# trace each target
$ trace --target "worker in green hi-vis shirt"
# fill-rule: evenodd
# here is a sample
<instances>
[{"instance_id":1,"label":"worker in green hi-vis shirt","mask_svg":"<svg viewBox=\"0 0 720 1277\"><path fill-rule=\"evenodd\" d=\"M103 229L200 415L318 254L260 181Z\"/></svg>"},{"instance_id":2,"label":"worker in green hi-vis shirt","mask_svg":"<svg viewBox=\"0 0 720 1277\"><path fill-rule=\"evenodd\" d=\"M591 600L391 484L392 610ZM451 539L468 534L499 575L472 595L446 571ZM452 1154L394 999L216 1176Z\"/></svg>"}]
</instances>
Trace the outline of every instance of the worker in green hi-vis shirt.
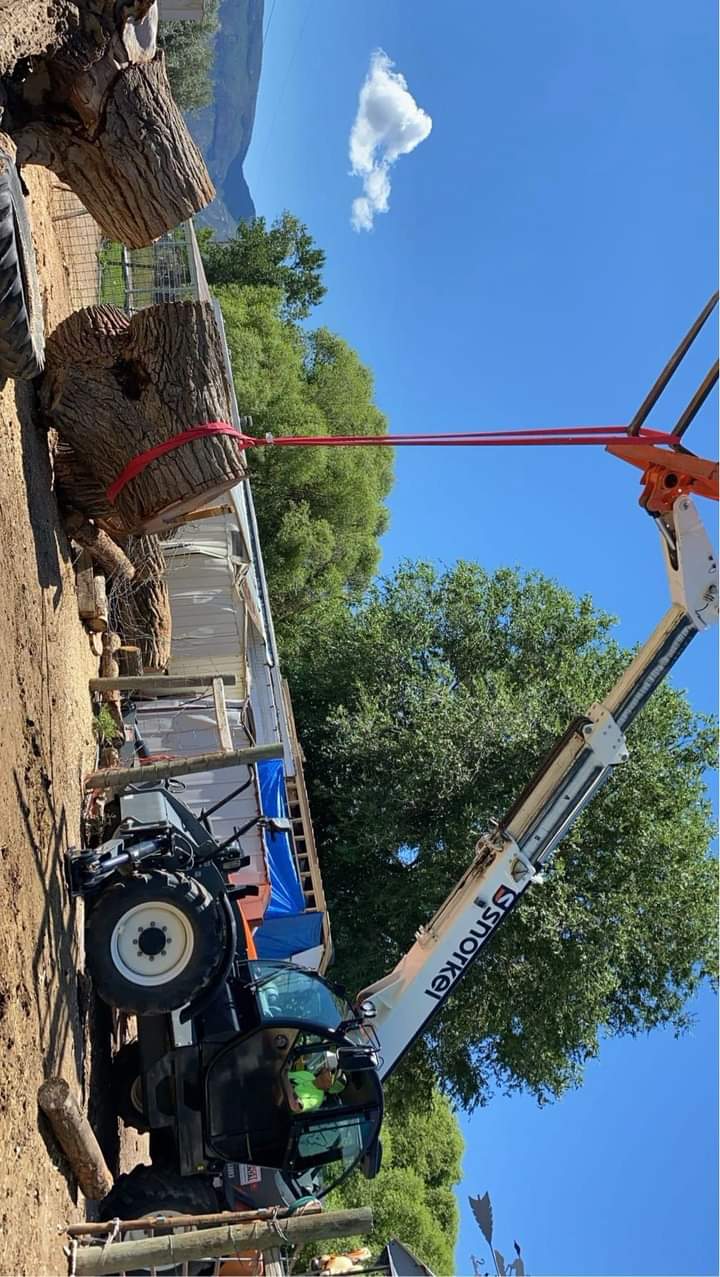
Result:
<instances>
[{"instance_id":1,"label":"worker in green hi-vis shirt","mask_svg":"<svg viewBox=\"0 0 720 1277\"><path fill-rule=\"evenodd\" d=\"M333 1052L325 1052L323 1057L325 1061L317 1071L307 1068L290 1071L288 1077L291 1085L288 1097L291 1109L296 1112L309 1112L319 1107L324 1101L327 1094L339 1094L347 1084L347 1079L337 1068L337 1058Z\"/></svg>"}]
</instances>

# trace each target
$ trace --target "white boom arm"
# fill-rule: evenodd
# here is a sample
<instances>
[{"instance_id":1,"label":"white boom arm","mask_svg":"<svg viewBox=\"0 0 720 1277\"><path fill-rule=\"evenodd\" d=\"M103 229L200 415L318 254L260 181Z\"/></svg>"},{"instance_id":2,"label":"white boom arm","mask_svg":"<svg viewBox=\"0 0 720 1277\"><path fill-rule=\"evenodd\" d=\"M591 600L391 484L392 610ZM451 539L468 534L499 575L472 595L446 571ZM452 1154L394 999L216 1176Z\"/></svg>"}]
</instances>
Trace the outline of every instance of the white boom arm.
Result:
<instances>
[{"instance_id":1,"label":"white boom arm","mask_svg":"<svg viewBox=\"0 0 720 1277\"><path fill-rule=\"evenodd\" d=\"M628 758L624 732L696 634L716 622L718 615L718 569L710 544L691 499L683 497L674 505L672 519L659 525L673 604L609 694L569 727L545 759L533 779L501 822L477 841L473 862L428 925L419 930L414 944L391 973L361 992L359 1002L372 1001L376 1014L373 1025L380 1044L380 1074L386 1078L451 993L506 916L537 876L539 870L617 765Z\"/></svg>"}]
</instances>

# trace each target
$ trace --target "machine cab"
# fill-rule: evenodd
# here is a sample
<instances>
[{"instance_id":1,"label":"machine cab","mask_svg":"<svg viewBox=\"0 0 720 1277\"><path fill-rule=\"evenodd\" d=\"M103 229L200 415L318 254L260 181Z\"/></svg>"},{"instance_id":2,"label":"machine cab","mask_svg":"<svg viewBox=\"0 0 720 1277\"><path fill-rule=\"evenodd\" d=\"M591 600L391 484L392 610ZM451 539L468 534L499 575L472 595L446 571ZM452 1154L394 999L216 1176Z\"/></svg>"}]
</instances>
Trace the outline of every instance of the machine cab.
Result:
<instances>
[{"instance_id":1,"label":"machine cab","mask_svg":"<svg viewBox=\"0 0 720 1277\"><path fill-rule=\"evenodd\" d=\"M204 1073L204 1121L207 1158L274 1167L295 1178L310 1174L318 1194L327 1192L361 1162L366 1170L373 1164L383 1113L382 1087L377 1072L378 1057L371 1030L359 1023L351 1007L317 975L283 962L248 961L243 990L251 993L256 1027L225 1042L208 1060ZM299 1110L295 1087L299 1079L310 1085L318 1060L329 1056L338 1062L333 1093L316 1092L322 1097L315 1107Z\"/></svg>"}]
</instances>

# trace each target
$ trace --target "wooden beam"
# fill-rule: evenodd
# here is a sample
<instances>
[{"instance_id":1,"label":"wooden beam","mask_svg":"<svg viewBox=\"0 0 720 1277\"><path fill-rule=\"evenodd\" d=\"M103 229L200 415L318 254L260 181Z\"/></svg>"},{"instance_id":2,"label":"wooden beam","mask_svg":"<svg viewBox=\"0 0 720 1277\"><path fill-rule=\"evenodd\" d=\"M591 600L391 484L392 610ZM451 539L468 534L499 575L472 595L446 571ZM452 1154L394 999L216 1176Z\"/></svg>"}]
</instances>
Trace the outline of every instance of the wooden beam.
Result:
<instances>
[{"instance_id":1,"label":"wooden beam","mask_svg":"<svg viewBox=\"0 0 720 1277\"><path fill-rule=\"evenodd\" d=\"M179 527L187 524L191 524L199 520L207 519L216 517L233 512L233 507L223 504L189 512L179 516L173 523L167 526Z\"/></svg>"},{"instance_id":2,"label":"wooden beam","mask_svg":"<svg viewBox=\"0 0 720 1277\"><path fill-rule=\"evenodd\" d=\"M214 678L212 684L217 726L221 749L225 752L232 752L233 744L226 704L223 683L221 678Z\"/></svg>"},{"instance_id":3,"label":"wooden beam","mask_svg":"<svg viewBox=\"0 0 720 1277\"><path fill-rule=\"evenodd\" d=\"M82 620L90 621L94 618L95 610L94 576L92 559L88 551L84 549L79 554L76 565L76 585L79 615Z\"/></svg>"},{"instance_id":4,"label":"wooden beam","mask_svg":"<svg viewBox=\"0 0 720 1277\"><path fill-rule=\"evenodd\" d=\"M170 676L158 674L119 677L112 679L95 678L89 680L90 691L119 690L123 691L160 690L175 690L187 688L209 688L218 677L224 686L235 687L237 676L229 674L217 676L212 674L197 676Z\"/></svg>"},{"instance_id":5,"label":"wooden beam","mask_svg":"<svg viewBox=\"0 0 720 1277\"><path fill-rule=\"evenodd\" d=\"M107 630L109 617L105 577L100 574L95 574L93 584L95 607L94 616L88 623L96 632L103 632Z\"/></svg>"},{"instance_id":6,"label":"wooden beam","mask_svg":"<svg viewBox=\"0 0 720 1277\"><path fill-rule=\"evenodd\" d=\"M267 759L282 758L283 746L279 743L258 745L228 752L218 752L199 755L184 755L170 760L122 769L105 769L93 772L85 778L85 790L105 789L117 792L132 784L144 783L238 765L249 764Z\"/></svg>"},{"instance_id":7,"label":"wooden beam","mask_svg":"<svg viewBox=\"0 0 720 1277\"><path fill-rule=\"evenodd\" d=\"M178 1265L201 1258L232 1254L240 1250L268 1251L278 1246L278 1224L255 1222L248 1224L238 1224L134 1241L79 1247L75 1259L76 1277L94 1277L141 1268L154 1268L169 1264ZM281 1229L290 1244L298 1247L321 1239L367 1234L372 1230L373 1216L370 1208L362 1207L305 1216L298 1214L282 1219Z\"/></svg>"}]
</instances>

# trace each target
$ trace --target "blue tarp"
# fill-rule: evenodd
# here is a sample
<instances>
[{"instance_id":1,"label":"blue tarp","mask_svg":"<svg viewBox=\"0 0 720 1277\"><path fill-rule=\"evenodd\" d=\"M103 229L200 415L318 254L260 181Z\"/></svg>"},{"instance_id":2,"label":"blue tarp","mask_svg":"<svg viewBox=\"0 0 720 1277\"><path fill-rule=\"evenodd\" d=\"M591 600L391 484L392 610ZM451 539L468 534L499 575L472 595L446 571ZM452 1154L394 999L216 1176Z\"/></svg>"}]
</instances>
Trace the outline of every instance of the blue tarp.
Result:
<instances>
[{"instance_id":1,"label":"blue tarp","mask_svg":"<svg viewBox=\"0 0 720 1277\"><path fill-rule=\"evenodd\" d=\"M290 836L287 832L275 833L266 830L265 836L271 885L271 899L265 914L266 919L282 917L303 912L305 903L291 847ZM259 761L258 768L261 806L263 814L268 817L288 817L288 812L282 759Z\"/></svg>"},{"instance_id":2,"label":"blue tarp","mask_svg":"<svg viewBox=\"0 0 720 1277\"><path fill-rule=\"evenodd\" d=\"M322 941L322 926L323 914L319 911L309 911L304 913L267 919L267 913L261 926L255 933L254 938L259 958L267 960L282 960L320 945Z\"/></svg>"}]
</instances>

